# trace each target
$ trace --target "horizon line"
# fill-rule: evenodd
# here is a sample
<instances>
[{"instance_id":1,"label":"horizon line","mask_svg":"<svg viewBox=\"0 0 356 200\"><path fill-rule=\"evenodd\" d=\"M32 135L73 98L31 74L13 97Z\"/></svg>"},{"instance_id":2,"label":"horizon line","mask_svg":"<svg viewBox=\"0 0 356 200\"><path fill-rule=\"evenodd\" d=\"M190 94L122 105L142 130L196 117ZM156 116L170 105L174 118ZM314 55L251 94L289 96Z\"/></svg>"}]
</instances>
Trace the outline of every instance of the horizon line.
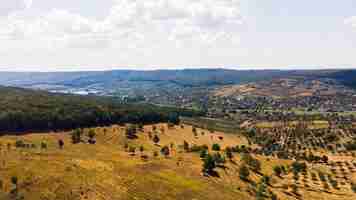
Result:
<instances>
[{"instance_id":1,"label":"horizon line","mask_svg":"<svg viewBox=\"0 0 356 200\"><path fill-rule=\"evenodd\" d=\"M314 67L300 67L296 66L294 67L290 66L286 67L258 67L260 66L252 67L245 67L241 66L237 67L212 67L204 66L206 67L200 66L196 67L154 67L150 68L130 67L117 67L98 69L89 69L67 70L63 69L55 70L32 70L34 69L28 70L1 70L0 66L0 73L58 73L89 72L99 72L122 71L172 71L195 70L223 70L246 71L274 71L272 70L279 71L317 71L340 70L356 70L356 66L346 67L320 67L322 66Z\"/></svg>"}]
</instances>

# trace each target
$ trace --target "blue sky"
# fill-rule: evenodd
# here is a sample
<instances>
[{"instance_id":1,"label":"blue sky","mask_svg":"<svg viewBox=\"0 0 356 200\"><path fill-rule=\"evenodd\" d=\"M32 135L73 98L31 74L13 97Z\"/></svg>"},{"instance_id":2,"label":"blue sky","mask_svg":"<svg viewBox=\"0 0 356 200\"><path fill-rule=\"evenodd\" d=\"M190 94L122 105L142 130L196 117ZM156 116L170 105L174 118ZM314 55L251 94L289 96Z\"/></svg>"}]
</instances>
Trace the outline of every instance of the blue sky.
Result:
<instances>
[{"instance_id":1,"label":"blue sky","mask_svg":"<svg viewBox=\"0 0 356 200\"><path fill-rule=\"evenodd\" d=\"M63 0L59 1L37 0L3 0L0 10L0 70L31 71L94 70L123 68L140 69L205 67L254 68L281 68L285 69L304 68L331 68L356 67L356 12L356 1L352 0L182 0L99 0Z\"/></svg>"}]
</instances>

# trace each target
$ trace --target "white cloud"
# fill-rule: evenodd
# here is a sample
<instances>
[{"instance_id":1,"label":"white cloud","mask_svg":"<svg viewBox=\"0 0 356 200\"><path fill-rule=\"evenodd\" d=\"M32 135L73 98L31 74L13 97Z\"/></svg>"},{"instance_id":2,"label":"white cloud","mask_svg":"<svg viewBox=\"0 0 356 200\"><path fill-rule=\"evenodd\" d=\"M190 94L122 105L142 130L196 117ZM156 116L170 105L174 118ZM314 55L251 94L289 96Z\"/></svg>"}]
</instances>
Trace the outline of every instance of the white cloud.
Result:
<instances>
[{"instance_id":1,"label":"white cloud","mask_svg":"<svg viewBox=\"0 0 356 200\"><path fill-rule=\"evenodd\" d=\"M66 10L62 10L54 9L49 12L38 15L29 14L29 10L33 4L32 0L24 0L27 9L15 12L0 20L0 39L33 40L40 40L44 38L50 40L66 39L69 47L77 46L90 47L106 47L110 46L110 41L115 40L112 44L118 43L122 46L128 45L135 41L142 42L142 40L151 43L159 38L163 42L172 42L172 44L180 44L186 42L198 45L220 41L239 41L239 35L236 29L242 22L238 0L147 0L143 1L137 0L116 0L108 15L103 20L98 20L80 15L79 13L72 13ZM126 45L123 41L127 41Z\"/></svg>"},{"instance_id":2,"label":"white cloud","mask_svg":"<svg viewBox=\"0 0 356 200\"><path fill-rule=\"evenodd\" d=\"M26 8L28 9L32 7L33 0L24 0L25 9Z\"/></svg>"},{"instance_id":3,"label":"white cloud","mask_svg":"<svg viewBox=\"0 0 356 200\"><path fill-rule=\"evenodd\" d=\"M5 16L12 12L16 10L23 9L25 7L24 0L12 0L10 1L1 1L0 8L0 17L3 16Z\"/></svg>"},{"instance_id":4,"label":"white cloud","mask_svg":"<svg viewBox=\"0 0 356 200\"><path fill-rule=\"evenodd\" d=\"M351 27L356 28L356 16L351 16L353 17L346 18L344 21L345 24L347 25L351 25Z\"/></svg>"}]
</instances>

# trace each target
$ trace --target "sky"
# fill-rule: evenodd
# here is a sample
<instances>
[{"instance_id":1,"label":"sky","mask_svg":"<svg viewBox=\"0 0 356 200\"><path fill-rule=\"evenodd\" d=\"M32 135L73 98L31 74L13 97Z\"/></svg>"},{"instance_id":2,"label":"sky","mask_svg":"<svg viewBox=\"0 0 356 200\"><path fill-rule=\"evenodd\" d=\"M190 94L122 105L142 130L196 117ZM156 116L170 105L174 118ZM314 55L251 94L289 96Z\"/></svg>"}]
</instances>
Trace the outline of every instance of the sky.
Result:
<instances>
[{"instance_id":1,"label":"sky","mask_svg":"<svg viewBox=\"0 0 356 200\"><path fill-rule=\"evenodd\" d=\"M289 69L356 68L356 0L187 0L1 0L0 9L0 71L67 71L90 70L131 69L166 69L204 67L222 67L240 69L267 69L276 68Z\"/></svg>"}]
</instances>

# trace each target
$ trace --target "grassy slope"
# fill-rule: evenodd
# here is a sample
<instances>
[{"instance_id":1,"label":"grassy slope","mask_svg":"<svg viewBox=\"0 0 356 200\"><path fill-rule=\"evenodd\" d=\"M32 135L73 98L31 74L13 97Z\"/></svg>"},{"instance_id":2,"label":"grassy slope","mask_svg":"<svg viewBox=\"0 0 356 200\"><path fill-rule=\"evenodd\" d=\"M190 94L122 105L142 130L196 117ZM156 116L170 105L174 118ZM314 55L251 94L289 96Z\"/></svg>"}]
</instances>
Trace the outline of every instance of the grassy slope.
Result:
<instances>
[{"instance_id":1,"label":"grassy slope","mask_svg":"<svg viewBox=\"0 0 356 200\"><path fill-rule=\"evenodd\" d=\"M82 144L74 145L70 144L70 137L65 134L33 134L22 136L5 136L0 139L2 146L2 151L0 175L4 183L4 189L7 193L11 187L10 180L11 176L19 177L20 192L28 199L64 199L69 197L75 199L80 196L80 192L89 199L204 199L232 199L235 195L244 196L244 194L221 183L214 184L207 178L200 176L201 164L197 155L193 154L180 154L173 152L172 158L168 159L160 157L153 159L152 154L153 150L160 151L158 147L147 141L147 136L141 137L130 145L145 144L146 153L152 158L147 162L142 161L138 155L131 156L122 148L126 140L121 129L114 127L105 136L102 130L97 132L98 143L94 145ZM20 138L30 143L35 143L39 148L41 141L46 141L49 146L47 150L33 149L12 149L8 151L6 147L7 143L13 143ZM171 138L167 135L161 135L161 144L169 144L173 141L179 141L179 138ZM57 141L61 137L65 142L64 150L57 149ZM177 167L177 160L184 160L181 165ZM211 189L218 192L210 194ZM185 139L192 139L192 136Z\"/></svg>"},{"instance_id":2,"label":"grassy slope","mask_svg":"<svg viewBox=\"0 0 356 200\"><path fill-rule=\"evenodd\" d=\"M101 128L96 128L97 140L97 145L82 144L72 145L68 134L30 134L22 136L5 136L0 138L1 147L0 176L4 184L3 193L8 193L11 188L10 180L11 176L18 176L20 192L27 200L44 199L109 199L134 199L138 200L155 199L159 200L180 199L184 200L189 199L222 199L226 200L239 199L250 199L255 198L247 192L252 190L250 185L238 179L239 156L234 157L237 164L227 163L227 170L219 169L220 178L205 177L201 176L201 162L197 153L185 153L177 146L185 140L197 144L208 144L219 143L224 147L228 145L246 144L246 140L237 135L218 133L210 134L206 129L204 137L200 134L196 138L192 133L192 127L186 126L182 129L177 127L158 134L161 138L160 145L168 145L173 142L175 144L170 158L158 157L153 159L152 152L161 149L150 141L147 133L152 130L152 126L145 126L145 131L139 135L138 140L128 142L124 136L124 128L115 126L105 129ZM352 192L346 189L341 191L341 195L324 193L317 190L304 190L303 199L323 199L327 198L331 200L346 199L353 199ZM124 151L124 145L127 141L131 146L143 145L145 149L144 153L150 156L149 161L142 161L139 156L140 152L133 156ZM263 158L259 157L262 162L262 172L266 174L272 174L272 166L279 164L287 165L290 161ZM282 199L296 199L296 197L286 195L284 189L277 186L289 180L273 178L272 182L277 187L271 189ZM8 143L12 144L19 139L38 145L36 149L16 149L12 147L10 151L6 147ZM64 139L65 145L63 151L57 148L57 139ZM42 150L38 147L43 140L48 144L48 150ZM256 181L261 177L253 174L250 179ZM157 130L167 125L159 124ZM224 136L223 142L219 140L218 136ZM198 129L199 133L203 131Z\"/></svg>"}]
</instances>

